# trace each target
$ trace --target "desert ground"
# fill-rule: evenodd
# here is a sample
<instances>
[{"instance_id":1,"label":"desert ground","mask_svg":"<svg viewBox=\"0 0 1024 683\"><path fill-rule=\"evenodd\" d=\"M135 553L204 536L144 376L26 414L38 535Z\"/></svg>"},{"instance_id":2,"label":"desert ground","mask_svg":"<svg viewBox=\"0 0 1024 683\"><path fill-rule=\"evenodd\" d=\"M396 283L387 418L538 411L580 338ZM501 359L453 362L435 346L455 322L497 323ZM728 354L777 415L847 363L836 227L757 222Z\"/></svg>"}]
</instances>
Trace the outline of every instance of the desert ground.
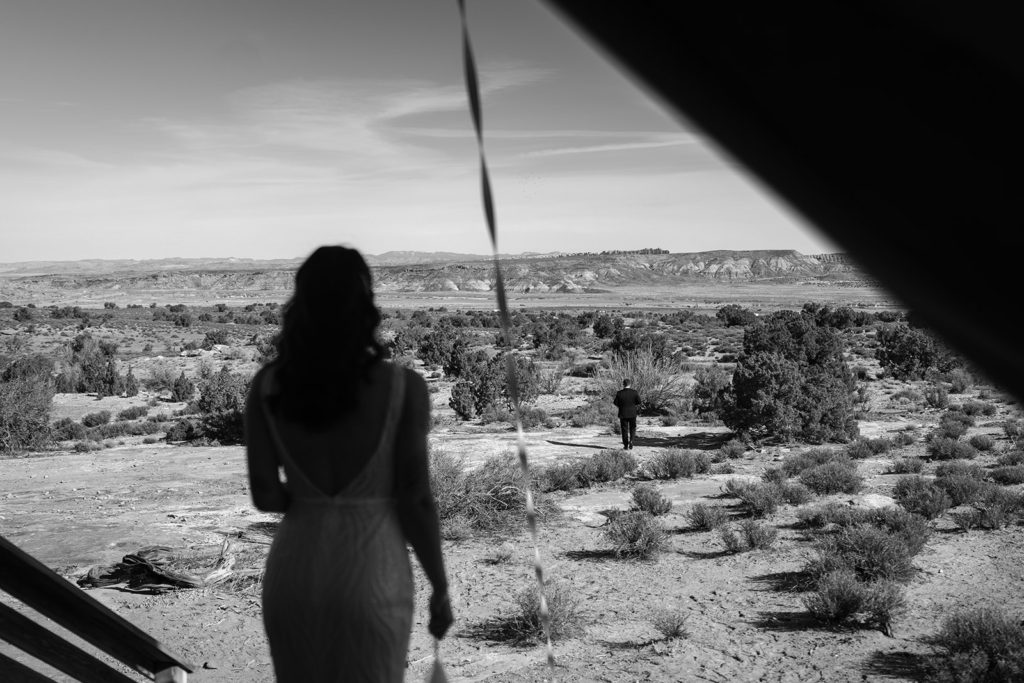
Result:
<instances>
[{"instance_id":1,"label":"desert ground","mask_svg":"<svg viewBox=\"0 0 1024 683\"><path fill-rule=\"evenodd\" d=\"M912 458L930 478L944 462L930 455L925 438L947 411L919 398L934 381L890 378L870 352L871 329L849 332L848 362L860 370L857 424L861 436L893 445L855 461L864 485L857 492L817 495L801 505L783 504L759 521L778 533L769 547L730 553L718 531L695 529L688 514L697 503L721 508L733 526L749 515L741 501L728 495L728 482L751 482L812 445L795 441L763 441L726 456L722 448L735 436L720 420L692 415L641 417L634 451L638 467L618 480L546 493L552 510L541 517L539 542L546 577L565 588L576 606L576 632L554 641L557 681L915 681L926 675L929 640L945 617L961 608L990 605L1024 615L1024 528L1019 519L995 529L967 529L949 512L937 515L904 592L905 603L886 630L853 622L829 625L812 617L805 604L807 589L796 581L815 552L816 533L799 513L832 502L853 508L867 508L894 492L896 463ZM39 301L35 320L17 322L4 310L0 331L22 349L56 355L83 330L118 343L117 367L131 368L144 387L135 397L57 392L49 419L76 422L96 412L141 408L162 430L93 440L66 440L40 450L0 457L0 533L72 582L145 546L169 546L198 573L227 551L237 557L235 576L210 587L135 591L121 584L85 590L198 667L190 681L273 681L260 610L259 570L279 516L255 511L249 498L243 446L168 442L163 428L187 410L187 402L171 400L166 387L146 386L150 376L209 376L226 366L232 373L252 373L260 364L250 340L273 335L274 324L197 322L184 328L151 319L149 308L116 310L102 323L103 309L94 309L91 323L46 319ZM450 533L444 545L456 622L440 650L452 681L535 681L551 679L540 640L510 637L504 625L518 613L514 597L533 585L533 548L524 523L503 531ZM894 304L870 288L709 287L670 297L659 291L621 297L526 297L512 301L517 310L581 311L599 309L637 323L638 310L666 314L684 307L713 316L724 303L741 305L762 313L822 299L867 310L896 309ZM598 378L572 376L571 367L607 356L591 344L558 361L535 356L545 370L564 372L534 403L548 418L525 432L532 468L570 462L622 447L608 423L573 426L574 413L593 400L605 400ZM460 420L448 404L455 381L417 360L430 386L434 413L430 448L459 460L468 471L514 452L516 433L507 421ZM665 549L646 559L609 551L608 522L631 507L635 488L651 484L673 505L659 520L668 534ZM971 461L987 470L1017 446L1003 425L1020 417L1019 404L978 377L969 387L949 396L951 405L973 402L992 406L990 414L979 414L963 438L987 434L992 444ZM736 357L743 328L720 327L689 336L682 381L690 387L699 368ZM407 680L423 680L433 662L425 608L429 590L416 563L417 600ZM395 295L379 298L384 310L425 311L490 310L485 296ZM705 472L674 478L655 478L650 467L664 452L704 453L714 464ZM195 349L210 329L227 329L229 343ZM667 637L658 618L675 614L685 623L681 633ZM0 642L0 652L25 662L27 657ZM66 678L42 664L32 664L60 682ZM901 433L914 435L913 442L898 446Z\"/></svg>"}]
</instances>

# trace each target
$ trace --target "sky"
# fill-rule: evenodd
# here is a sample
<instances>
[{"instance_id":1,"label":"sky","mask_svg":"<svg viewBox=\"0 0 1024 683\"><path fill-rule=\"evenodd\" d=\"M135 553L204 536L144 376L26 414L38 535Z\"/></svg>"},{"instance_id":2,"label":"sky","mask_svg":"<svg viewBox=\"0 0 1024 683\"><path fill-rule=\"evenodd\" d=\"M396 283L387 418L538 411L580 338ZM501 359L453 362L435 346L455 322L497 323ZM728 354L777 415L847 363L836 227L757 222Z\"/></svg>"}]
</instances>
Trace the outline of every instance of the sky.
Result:
<instances>
[{"instance_id":1,"label":"sky","mask_svg":"<svg viewBox=\"0 0 1024 683\"><path fill-rule=\"evenodd\" d=\"M320 244L347 244L368 253L403 250L485 253L490 250L479 199L478 157L462 79L460 25L454 0L3 0L0 14L0 261L187 257L302 258ZM793 249L810 254L839 250L829 240L781 204L695 128L672 115L538 0L468 0L470 28L481 76L487 156L492 173L502 253L660 248L679 253L721 249Z\"/></svg>"}]
</instances>

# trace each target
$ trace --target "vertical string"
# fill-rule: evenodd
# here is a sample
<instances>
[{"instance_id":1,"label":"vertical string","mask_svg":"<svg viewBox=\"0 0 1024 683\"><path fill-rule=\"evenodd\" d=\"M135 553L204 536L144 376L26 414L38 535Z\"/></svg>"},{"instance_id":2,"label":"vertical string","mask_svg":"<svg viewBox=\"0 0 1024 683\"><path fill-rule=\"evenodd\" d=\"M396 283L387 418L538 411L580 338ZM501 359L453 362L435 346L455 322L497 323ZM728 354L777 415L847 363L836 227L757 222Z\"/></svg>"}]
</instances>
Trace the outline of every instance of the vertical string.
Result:
<instances>
[{"instance_id":1,"label":"vertical string","mask_svg":"<svg viewBox=\"0 0 1024 683\"><path fill-rule=\"evenodd\" d=\"M495 273L495 285L501 330L506 344L512 344L511 324L503 275L498 254L497 233L493 197L484 147L482 112L477 71L469 34L465 0L457 0L462 25L463 62L466 88L477 141L480 163L481 189L484 213L492 248ZM513 406L516 425L518 458L524 481L526 504L526 519L533 546L535 576L537 584L540 616L546 644L547 663L553 682L555 663L550 631L550 618L544 582L544 574L539 547L537 517L530 479L528 455L522 423L519 387L513 353L506 353L506 379Z\"/></svg>"}]
</instances>

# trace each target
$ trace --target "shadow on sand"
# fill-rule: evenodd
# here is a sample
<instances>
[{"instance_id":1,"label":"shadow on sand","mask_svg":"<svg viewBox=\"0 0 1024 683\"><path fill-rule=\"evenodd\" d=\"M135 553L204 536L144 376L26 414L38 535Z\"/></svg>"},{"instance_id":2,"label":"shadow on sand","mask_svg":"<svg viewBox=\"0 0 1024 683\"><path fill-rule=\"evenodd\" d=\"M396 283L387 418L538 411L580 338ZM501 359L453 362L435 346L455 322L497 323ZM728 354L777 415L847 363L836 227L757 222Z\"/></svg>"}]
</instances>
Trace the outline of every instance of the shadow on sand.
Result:
<instances>
[{"instance_id":1,"label":"shadow on sand","mask_svg":"<svg viewBox=\"0 0 1024 683\"><path fill-rule=\"evenodd\" d=\"M635 447L682 448L704 450L713 450L719 448L734 436L728 432L695 432L695 433L677 436L660 437L636 435L633 442Z\"/></svg>"},{"instance_id":2,"label":"shadow on sand","mask_svg":"<svg viewBox=\"0 0 1024 683\"><path fill-rule=\"evenodd\" d=\"M861 668L864 674L891 679L900 679L916 681L927 679L928 672L927 657L920 654L904 651L896 652L876 652L872 654Z\"/></svg>"}]
</instances>

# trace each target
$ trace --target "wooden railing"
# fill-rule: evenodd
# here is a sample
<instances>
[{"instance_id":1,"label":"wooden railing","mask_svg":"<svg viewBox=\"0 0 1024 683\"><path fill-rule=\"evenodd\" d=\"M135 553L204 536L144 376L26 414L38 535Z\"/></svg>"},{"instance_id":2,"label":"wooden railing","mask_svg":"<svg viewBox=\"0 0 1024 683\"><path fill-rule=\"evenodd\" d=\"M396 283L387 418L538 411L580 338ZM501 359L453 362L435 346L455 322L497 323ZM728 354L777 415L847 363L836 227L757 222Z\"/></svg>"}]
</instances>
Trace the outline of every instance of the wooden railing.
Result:
<instances>
[{"instance_id":1,"label":"wooden railing","mask_svg":"<svg viewBox=\"0 0 1024 683\"><path fill-rule=\"evenodd\" d=\"M194 667L169 652L162 644L8 541L0 535L0 589L92 645L157 683L184 683ZM129 683L132 679L13 608L0 603L0 638L21 650L83 683ZM0 681L51 681L46 676L0 653Z\"/></svg>"}]
</instances>

